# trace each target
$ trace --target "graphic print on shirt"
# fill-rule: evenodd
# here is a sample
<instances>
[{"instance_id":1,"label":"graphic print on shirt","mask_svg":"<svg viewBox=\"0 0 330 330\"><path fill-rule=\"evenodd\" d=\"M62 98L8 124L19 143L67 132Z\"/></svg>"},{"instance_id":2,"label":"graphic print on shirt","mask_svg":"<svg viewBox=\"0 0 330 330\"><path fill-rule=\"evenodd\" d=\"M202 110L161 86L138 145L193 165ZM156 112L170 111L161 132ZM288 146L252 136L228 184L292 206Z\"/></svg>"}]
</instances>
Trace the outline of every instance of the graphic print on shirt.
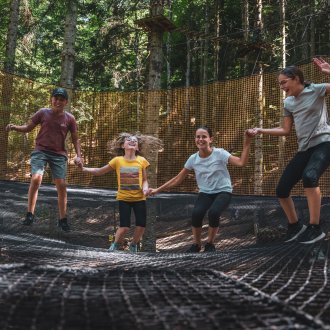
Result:
<instances>
[{"instance_id":1,"label":"graphic print on shirt","mask_svg":"<svg viewBox=\"0 0 330 330\"><path fill-rule=\"evenodd\" d=\"M139 167L135 166L131 166L133 167L120 167L120 189L123 190L138 190L140 189L139 178Z\"/></svg>"}]
</instances>

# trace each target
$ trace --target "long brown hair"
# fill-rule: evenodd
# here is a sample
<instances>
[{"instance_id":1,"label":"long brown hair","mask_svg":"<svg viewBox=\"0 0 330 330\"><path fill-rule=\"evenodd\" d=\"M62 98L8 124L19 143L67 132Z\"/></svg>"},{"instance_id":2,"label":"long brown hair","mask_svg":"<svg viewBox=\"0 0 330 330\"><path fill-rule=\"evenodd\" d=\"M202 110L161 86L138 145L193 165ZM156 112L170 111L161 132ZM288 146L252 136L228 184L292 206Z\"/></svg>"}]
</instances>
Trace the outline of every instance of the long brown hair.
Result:
<instances>
[{"instance_id":1,"label":"long brown hair","mask_svg":"<svg viewBox=\"0 0 330 330\"><path fill-rule=\"evenodd\" d=\"M138 142L138 150L136 150L136 155L144 156L145 154L159 152L163 150L163 142L158 138L151 135L145 135L138 132L134 133L122 132L117 137L110 141L109 141L108 145L109 153L113 156L122 156L126 153L122 147L126 139L133 136L137 138Z\"/></svg>"}]
</instances>

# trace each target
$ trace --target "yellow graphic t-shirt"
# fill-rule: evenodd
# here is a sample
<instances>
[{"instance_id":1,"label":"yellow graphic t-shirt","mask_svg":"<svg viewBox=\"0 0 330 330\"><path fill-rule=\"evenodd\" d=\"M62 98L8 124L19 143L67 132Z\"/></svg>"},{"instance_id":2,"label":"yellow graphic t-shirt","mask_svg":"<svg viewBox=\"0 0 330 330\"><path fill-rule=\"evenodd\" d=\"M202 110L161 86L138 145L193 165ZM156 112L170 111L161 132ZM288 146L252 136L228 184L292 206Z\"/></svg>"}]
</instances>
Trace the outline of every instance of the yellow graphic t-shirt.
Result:
<instances>
[{"instance_id":1,"label":"yellow graphic t-shirt","mask_svg":"<svg viewBox=\"0 0 330 330\"><path fill-rule=\"evenodd\" d=\"M146 168L150 165L148 161L143 157L137 156L135 160L126 160L123 156L119 156L112 159L109 164L116 172L118 185L117 200L130 201L138 201L145 200L146 198L143 193L142 188L142 169Z\"/></svg>"}]
</instances>

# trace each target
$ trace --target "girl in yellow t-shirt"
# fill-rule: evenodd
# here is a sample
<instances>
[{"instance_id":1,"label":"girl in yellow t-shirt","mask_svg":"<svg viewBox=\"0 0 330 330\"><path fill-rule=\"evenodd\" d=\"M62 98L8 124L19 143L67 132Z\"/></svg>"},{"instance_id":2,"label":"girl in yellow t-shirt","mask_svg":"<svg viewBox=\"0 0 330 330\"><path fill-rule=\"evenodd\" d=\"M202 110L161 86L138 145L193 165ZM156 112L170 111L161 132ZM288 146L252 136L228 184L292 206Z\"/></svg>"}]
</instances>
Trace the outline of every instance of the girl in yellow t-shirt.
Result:
<instances>
[{"instance_id":1,"label":"girl in yellow t-shirt","mask_svg":"<svg viewBox=\"0 0 330 330\"><path fill-rule=\"evenodd\" d=\"M146 197L149 191L146 168L151 164L142 156L141 149L143 144L152 145L161 148L161 141L155 137L138 134L121 133L119 137L110 142L110 152L116 155L108 164L100 168L93 168L81 167L83 171L98 176L105 174L111 171L116 171L118 186L118 190L116 198L119 202L120 226L116 232L115 239L108 251L114 251L119 250L123 240L130 227L130 220L132 208L134 212L136 221L133 237L129 248L130 252L137 252L137 246L144 233L146 224Z\"/></svg>"}]
</instances>

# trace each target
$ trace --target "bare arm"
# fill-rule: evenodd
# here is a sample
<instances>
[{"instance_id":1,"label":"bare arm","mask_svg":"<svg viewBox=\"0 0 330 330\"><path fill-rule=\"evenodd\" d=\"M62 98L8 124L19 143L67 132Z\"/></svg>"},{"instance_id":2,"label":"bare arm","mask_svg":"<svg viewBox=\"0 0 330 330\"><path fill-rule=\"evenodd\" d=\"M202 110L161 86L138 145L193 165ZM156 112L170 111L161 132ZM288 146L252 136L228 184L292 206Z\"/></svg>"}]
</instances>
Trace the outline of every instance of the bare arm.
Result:
<instances>
[{"instance_id":1,"label":"bare arm","mask_svg":"<svg viewBox=\"0 0 330 330\"><path fill-rule=\"evenodd\" d=\"M147 177L147 173L146 169L142 169L142 186L143 194L147 196L149 193L149 186Z\"/></svg>"},{"instance_id":2,"label":"bare arm","mask_svg":"<svg viewBox=\"0 0 330 330\"><path fill-rule=\"evenodd\" d=\"M290 133L292 129L293 123L293 118L290 116L285 116L283 120L282 125L281 127L273 128L268 128L270 129L264 128L254 128L251 130L249 130L250 134L254 135L259 134L266 134L274 136L288 136Z\"/></svg>"},{"instance_id":3,"label":"bare arm","mask_svg":"<svg viewBox=\"0 0 330 330\"><path fill-rule=\"evenodd\" d=\"M100 176L114 170L109 164L106 165L100 168L92 168L82 167L82 171L88 173L90 173L96 176Z\"/></svg>"},{"instance_id":4,"label":"bare arm","mask_svg":"<svg viewBox=\"0 0 330 330\"><path fill-rule=\"evenodd\" d=\"M74 132L76 133L71 133L71 136L72 142L74 146L76 152L76 156L74 161L77 166L82 167L83 165L83 163L81 157L81 151L80 142L78 134L78 132Z\"/></svg>"},{"instance_id":5,"label":"bare arm","mask_svg":"<svg viewBox=\"0 0 330 330\"><path fill-rule=\"evenodd\" d=\"M316 66L324 73L330 75L330 64L327 62L321 57L322 58L313 58L313 61ZM330 92L330 84L327 84L327 87L326 87L328 95Z\"/></svg>"},{"instance_id":6,"label":"bare arm","mask_svg":"<svg viewBox=\"0 0 330 330\"><path fill-rule=\"evenodd\" d=\"M241 167L245 166L248 161L250 149L251 141L251 135L246 132L245 132L244 136L243 149L240 157L238 157L231 155L228 160L229 164Z\"/></svg>"},{"instance_id":7,"label":"bare arm","mask_svg":"<svg viewBox=\"0 0 330 330\"><path fill-rule=\"evenodd\" d=\"M183 168L177 175L165 183L161 186L155 189L150 189L150 192L152 195L160 192L167 189L167 188L171 188L180 184L181 184L188 174L189 172L189 170L185 168Z\"/></svg>"},{"instance_id":8,"label":"bare arm","mask_svg":"<svg viewBox=\"0 0 330 330\"><path fill-rule=\"evenodd\" d=\"M36 126L37 125L33 123L32 120L29 120L26 124L19 126L20 125L8 124L6 127L6 131L10 131L12 130L23 133L27 133L33 130Z\"/></svg>"}]
</instances>

